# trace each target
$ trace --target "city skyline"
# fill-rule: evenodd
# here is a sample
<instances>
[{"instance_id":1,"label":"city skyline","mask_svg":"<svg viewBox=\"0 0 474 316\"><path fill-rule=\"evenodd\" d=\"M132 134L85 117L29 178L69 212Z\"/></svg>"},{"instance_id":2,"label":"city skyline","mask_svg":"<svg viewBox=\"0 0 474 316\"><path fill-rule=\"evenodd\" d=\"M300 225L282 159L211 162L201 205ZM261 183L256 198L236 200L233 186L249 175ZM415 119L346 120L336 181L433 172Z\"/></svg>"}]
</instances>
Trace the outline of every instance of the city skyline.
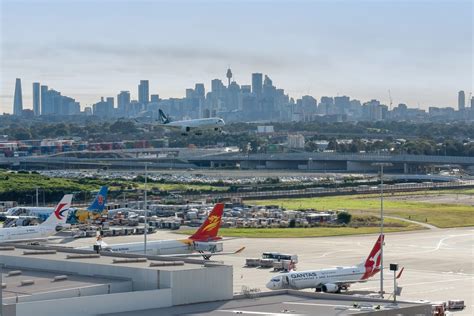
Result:
<instances>
[{"instance_id":1,"label":"city skyline","mask_svg":"<svg viewBox=\"0 0 474 316\"><path fill-rule=\"evenodd\" d=\"M464 90L468 99L472 89L472 1L405 2L341 1L334 3L326 1L289 3L280 1L270 6L264 1L238 3L194 2L181 1L177 3L144 1L131 3L126 1L117 3L86 1L64 5L57 1L26 1L16 2L3 0L2 4L1 85L0 112L12 113L15 77L23 80L23 108L32 108L32 82L43 82L78 100L83 108L97 102L101 96L116 96L122 89L131 91L133 99L138 99L135 83L145 78L150 80L149 92L164 98L185 96L185 90L198 82L204 83L208 92L212 78L219 78L225 82L225 70L230 67L237 82L250 84L251 72L270 73L273 81L295 99L309 94L319 99L323 96L349 95L362 101L376 99L388 105L390 88L394 104L405 103L412 107L446 106L457 107L457 91ZM50 22L52 7L57 16ZM190 10L179 10L186 5ZM31 24L21 23L26 18ZM120 23L125 16L127 23Z\"/></svg>"}]
</instances>

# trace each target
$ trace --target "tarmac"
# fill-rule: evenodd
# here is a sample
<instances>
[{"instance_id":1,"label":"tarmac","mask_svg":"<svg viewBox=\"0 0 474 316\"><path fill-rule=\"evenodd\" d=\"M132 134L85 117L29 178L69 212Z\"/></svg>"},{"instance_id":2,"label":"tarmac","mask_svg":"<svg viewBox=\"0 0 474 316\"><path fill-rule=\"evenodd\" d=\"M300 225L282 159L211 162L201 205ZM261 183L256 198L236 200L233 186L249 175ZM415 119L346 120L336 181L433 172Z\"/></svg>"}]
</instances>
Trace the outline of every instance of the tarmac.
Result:
<instances>
[{"instance_id":1,"label":"tarmac","mask_svg":"<svg viewBox=\"0 0 474 316\"><path fill-rule=\"evenodd\" d=\"M428 300L433 302L454 299L461 299L465 301L466 308L454 315L473 315L474 308L474 227L467 228L441 229L387 234L385 239L384 256L384 289L386 299L394 290L393 273L387 269L390 263L396 263L405 268L402 276L398 281L398 286L402 287L401 300L408 301ZM248 268L244 266L246 258L257 258L265 251L274 251L295 254L299 256L298 271L318 269L339 266L352 265L365 261L378 235L371 235L305 238L233 238L224 240L224 251L233 251L245 245L246 249L240 254L232 255L214 256L212 260L221 260L234 266L234 293L240 293L243 286L262 291L268 291L265 286L269 279L277 273L270 269ZM348 293L359 296L375 295L380 289L380 273L367 282L352 285ZM167 239L178 239L186 236L162 230L149 236L148 240ZM112 237L105 240L108 244L138 241L142 241L144 236L128 236L126 237ZM89 238L75 240L66 246L82 246L94 244L94 240Z\"/></svg>"}]
</instances>

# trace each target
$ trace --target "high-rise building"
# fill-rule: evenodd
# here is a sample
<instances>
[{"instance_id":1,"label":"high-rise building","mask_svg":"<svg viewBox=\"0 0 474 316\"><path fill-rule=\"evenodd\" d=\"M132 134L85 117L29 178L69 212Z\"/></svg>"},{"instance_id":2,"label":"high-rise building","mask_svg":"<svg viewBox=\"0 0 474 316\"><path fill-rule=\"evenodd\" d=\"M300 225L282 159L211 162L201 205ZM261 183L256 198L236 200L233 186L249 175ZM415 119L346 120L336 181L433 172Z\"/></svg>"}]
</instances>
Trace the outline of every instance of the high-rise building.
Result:
<instances>
[{"instance_id":1,"label":"high-rise building","mask_svg":"<svg viewBox=\"0 0 474 316\"><path fill-rule=\"evenodd\" d=\"M158 103L160 101L159 94L153 94L151 95L150 96L150 102L153 103Z\"/></svg>"},{"instance_id":2,"label":"high-rise building","mask_svg":"<svg viewBox=\"0 0 474 316\"><path fill-rule=\"evenodd\" d=\"M465 92L461 90L461 91L458 92L458 109L459 111L463 111L465 108Z\"/></svg>"},{"instance_id":3,"label":"high-rise building","mask_svg":"<svg viewBox=\"0 0 474 316\"><path fill-rule=\"evenodd\" d=\"M205 88L203 83L196 83L195 86L195 93L196 97L204 99L205 97Z\"/></svg>"},{"instance_id":4,"label":"high-rise building","mask_svg":"<svg viewBox=\"0 0 474 316\"><path fill-rule=\"evenodd\" d=\"M39 116L40 114L40 83L38 82L34 82L33 85L33 111L35 116Z\"/></svg>"},{"instance_id":5,"label":"high-rise building","mask_svg":"<svg viewBox=\"0 0 474 316\"><path fill-rule=\"evenodd\" d=\"M47 114L46 107L47 105L46 100L48 88L49 87L45 85L41 85L40 87L40 91L41 115L45 115Z\"/></svg>"},{"instance_id":6,"label":"high-rise building","mask_svg":"<svg viewBox=\"0 0 474 316\"><path fill-rule=\"evenodd\" d=\"M470 102L471 111L474 111L474 96L472 96Z\"/></svg>"},{"instance_id":7,"label":"high-rise building","mask_svg":"<svg viewBox=\"0 0 474 316\"><path fill-rule=\"evenodd\" d=\"M128 91L121 91L117 96L117 103L118 109L121 114L125 114L126 110L126 108L130 102L130 92Z\"/></svg>"},{"instance_id":8,"label":"high-rise building","mask_svg":"<svg viewBox=\"0 0 474 316\"><path fill-rule=\"evenodd\" d=\"M13 114L16 115L20 116L22 115L23 107L22 97L21 80L22 79L18 78L16 79L14 97L13 110Z\"/></svg>"},{"instance_id":9,"label":"high-rise building","mask_svg":"<svg viewBox=\"0 0 474 316\"><path fill-rule=\"evenodd\" d=\"M252 76L252 92L257 95L261 95L262 93L263 82L263 78L261 73L253 73Z\"/></svg>"},{"instance_id":10,"label":"high-rise building","mask_svg":"<svg viewBox=\"0 0 474 316\"><path fill-rule=\"evenodd\" d=\"M139 85L138 88L138 93L139 99L138 101L144 105L148 104L149 102L149 81L147 80L141 80Z\"/></svg>"}]
</instances>

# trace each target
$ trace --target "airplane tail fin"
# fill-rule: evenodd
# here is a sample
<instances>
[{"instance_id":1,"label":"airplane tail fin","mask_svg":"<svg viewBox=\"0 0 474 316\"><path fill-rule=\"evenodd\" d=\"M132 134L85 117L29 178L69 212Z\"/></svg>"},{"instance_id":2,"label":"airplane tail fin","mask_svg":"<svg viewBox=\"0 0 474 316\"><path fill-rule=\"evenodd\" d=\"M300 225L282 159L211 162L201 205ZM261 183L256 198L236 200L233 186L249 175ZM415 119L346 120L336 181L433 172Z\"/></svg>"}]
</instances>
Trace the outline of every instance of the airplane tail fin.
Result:
<instances>
[{"instance_id":1,"label":"airplane tail fin","mask_svg":"<svg viewBox=\"0 0 474 316\"><path fill-rule=\"evenodd\" d=\"M108 187L106 186L102 186L99 191L91 205L86 209L91 212L101 213L105 208L105 206L107 202L107 197Z\"/></svg>"},{"instance_id":2,"label":"airplane tail fin","mask_svg":"<svg viewBox=\"0 0 474 316\"><path fill-rule=\"evenodd\" d=\"M170 123L170 120L168 116L166 115L165 114L160 108L159 110L159 119L162 124L166 124Z\"/></svg>"},{"instance_id":3,"label":"airplane tail fin","mask_svg":"<svg viewBox=\"0 0 474 316\"><path fill-rule=\"evenodd\" d=\"M381 248L384 241L384 235L379 235L379 236L375 244L366 260L363 264L365 268L365 273L362 278L364 280L369 278L373 276L379 272L380 271L381 257Z\"/></svg>"},{"instance_id":4,"label":"airplane tail fin","mask_svg":"<svg viewBox=\"0 0 474 316\"><path fill-rule=\"evenodd\" d=\"M188 238L195 241L208 241L220 239L217 235L221 224L221 219L223 214L224 204L218 202L213 209L204 222L194 234Z\"/></svg>"},{"instance_id":5,"label":"airplane tail fin","mask_svg":"<svg viewBox=\"0 0 474 316\"><path fill-rule=\"evenodd\" d=\"M56 227L56 226L61 224L65 224L68 216L69 210L71 206L73 196L72 194L68 194L63 196L61 200L55 208L54 212L50 214L50 216L42 223L41 224L42 226L51 227Z\"/></svg>"}]
</instances>

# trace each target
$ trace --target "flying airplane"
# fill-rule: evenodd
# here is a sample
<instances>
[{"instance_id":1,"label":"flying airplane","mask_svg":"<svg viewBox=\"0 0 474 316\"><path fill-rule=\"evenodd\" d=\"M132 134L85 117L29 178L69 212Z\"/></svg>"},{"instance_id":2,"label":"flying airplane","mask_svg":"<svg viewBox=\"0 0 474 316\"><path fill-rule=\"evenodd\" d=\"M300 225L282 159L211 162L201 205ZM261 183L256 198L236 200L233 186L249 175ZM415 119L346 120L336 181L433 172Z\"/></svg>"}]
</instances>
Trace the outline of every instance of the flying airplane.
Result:
<instances>
[{"instance_id":1,"label":"flying airplane","mask_svg":"<svg viewBox=\"0 0 474 316\"><path fill-rule=\"evenodd\" d=\"M222 132L222 128L225 124L224 120L220 118L216 117L189 120L171 121L167 115L165 115L163 111L159 108L159 118L160 124L157 125L172 130L182 131L180 133L184 136L188 135L191 131L197 135L201 135L203 131L207 130L214 131Z\"/></svg>"},{"instance_id":2,"label":"flying airplane","mask_svg":"<svg viewBox=\"0 0 474 316\"><path fill-rule=\"evenodd\" d=\"M64 195L64 196L47 219L41 224L34 226L26 226L7 228L0 229L0 243L5 242L34 241L32 240L46 239L57 232L56 227L65 224L71 204L73 196L72 194Z\"/></svg>"},{"instance_id":3,"label":"flying airplane","mask_svg":"<svg viewBox=\"0 0 474 316\"><path fill-rule=\"evenodd\" d=\"M86 209L81 209L71 208L67 219L67 223L72 224L82 223L86 222L90 218L94 219L100 216L105 209L107 201L108 186L102 186L90 206ZM49 217L54 210L54 208L50 207L15 207L8 210L5 214L5 219L14 219L18 218L17 213L20 210L26 210L26 216L30 217L33 216L38 218L44 220Z\"/></svg>"},{"instance_id":4,"label":"flying airplane","mask_svg":"<svg viewBox=\"0 0 474 316\"><path fill-rule=\"evenodd\" d=\"M147 243L147 254L174 257L196 257L201 256L205 259L209 259L212 256L217 255L234 254L242 252L245 247L243 247L234 252L222 252L220 246L216 241L223 239L217 235L221 224L221 218L223 213L224 205L218 202L209 214L207 218L194 234L185 239L149 241ZM139 242L107 245L99 236L96 244L100 246L103 251L132 253L144 254L144 242ZM80 249L86 249L91 250L93 247L81 247Z\"/></svg>"},{"instance_id":5,"label":"flying airplane","mask_svg":"<svg viewBox=\"0 0 474 316\"><path fill-rule=\"evenodd\" d=\"M274 290L287 288L294 289L314 288L329 293L338 293L342 290L346 290L352 283L365 282L380 271L381 253L381 245L384 241L384 236L380 235L375 244L366 261L354 266L330 268L329 269L302 271L291 271L287 273L280 274L272 278L266 285L267 289ZM397 277L398 279L401 275L401 271Z\"/></svg>"}]
</instances>

